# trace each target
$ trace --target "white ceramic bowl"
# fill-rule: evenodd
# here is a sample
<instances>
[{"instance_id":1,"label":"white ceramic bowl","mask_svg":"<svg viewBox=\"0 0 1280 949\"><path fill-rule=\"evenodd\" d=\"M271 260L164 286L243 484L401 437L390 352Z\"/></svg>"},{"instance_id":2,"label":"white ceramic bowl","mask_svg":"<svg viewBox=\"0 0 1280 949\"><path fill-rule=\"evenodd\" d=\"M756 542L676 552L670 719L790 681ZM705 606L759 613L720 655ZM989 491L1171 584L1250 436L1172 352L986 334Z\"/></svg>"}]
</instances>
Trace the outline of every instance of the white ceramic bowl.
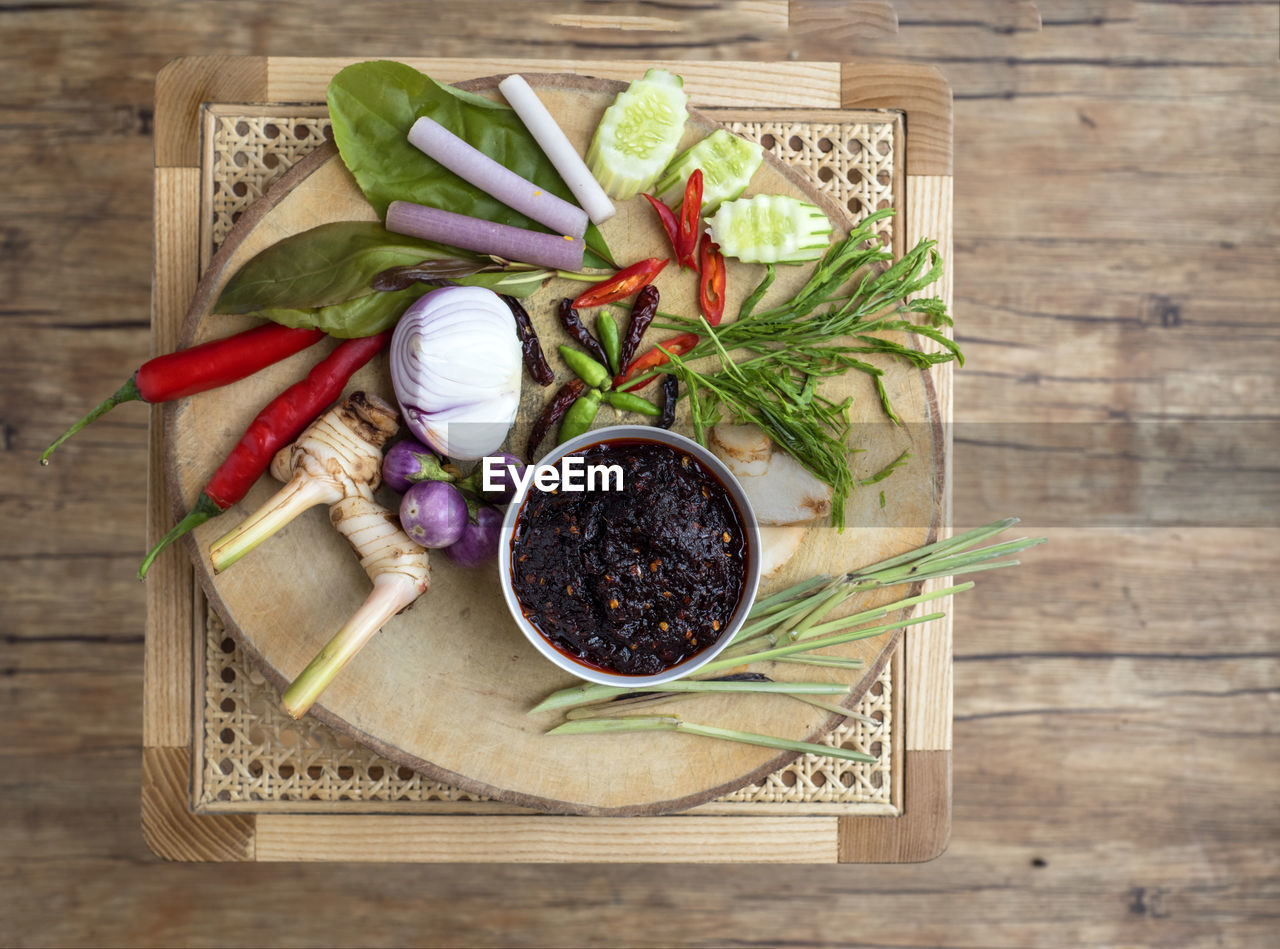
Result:
<instances>
[{"instance_id":1,"label":"white ceramic bowl","mask_svg":"<svg viewBox=\"0 0 1280 949\"><path fill-rule=\"evenodd\" d=\"M525 616L512 585L511 574L511 541L527 495L514 498L506 509L499 548L498 566L503 594L513 618L531 644L545 657L563 670L592 683L628 687L644 687L662 684L688 675L715 658L731 641L744 622L754 602L759 584L761 563L759 527L754 512L741 487L729 469L707 449L687 437L653 426L621 425L593 430L561 444L538 461L539 465L555 464L564 456L597 444L621 439L644 440L672 446L688 453L714 473L726 489L739 515L743 530L746 559L743 587L736 610L715 643L683 662L658 674L643 676L610 673L576 661L552 645Z\"/></svg>"}]
</instances>

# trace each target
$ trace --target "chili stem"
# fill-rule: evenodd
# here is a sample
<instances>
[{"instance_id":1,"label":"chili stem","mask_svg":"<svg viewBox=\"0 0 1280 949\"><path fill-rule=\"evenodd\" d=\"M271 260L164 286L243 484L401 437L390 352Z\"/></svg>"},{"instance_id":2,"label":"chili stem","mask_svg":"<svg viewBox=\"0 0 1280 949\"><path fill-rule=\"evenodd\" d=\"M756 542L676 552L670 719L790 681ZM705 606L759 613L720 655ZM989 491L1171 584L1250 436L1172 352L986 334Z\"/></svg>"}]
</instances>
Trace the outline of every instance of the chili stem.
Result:
<instances>
[{"instance_id":1,"label":"chili stem","mask_svg":"<svg viewBox=\"0 0 1280 949\"><path fill-rule=\"evenodd\" d=\"M112 395L101 403L73 425L47 448L40 457L40 465L48 466L50 454L64 442L82 429L120 404L132 401L145 401L138 388L135 374Z\"/></svg>"},{"instance_id":2,"label":"chili stem","mask_svg":"<svg viewBox=\"0 0 1280 949\"><path fill-rule=\"evenodd\" d=\"M202 494L193 509L172 528L145 556L138 569L138 580L144 580L152 564L159 554L176 539L222 513L223 509L206 494Z\"/></svg>"}]
</instances>

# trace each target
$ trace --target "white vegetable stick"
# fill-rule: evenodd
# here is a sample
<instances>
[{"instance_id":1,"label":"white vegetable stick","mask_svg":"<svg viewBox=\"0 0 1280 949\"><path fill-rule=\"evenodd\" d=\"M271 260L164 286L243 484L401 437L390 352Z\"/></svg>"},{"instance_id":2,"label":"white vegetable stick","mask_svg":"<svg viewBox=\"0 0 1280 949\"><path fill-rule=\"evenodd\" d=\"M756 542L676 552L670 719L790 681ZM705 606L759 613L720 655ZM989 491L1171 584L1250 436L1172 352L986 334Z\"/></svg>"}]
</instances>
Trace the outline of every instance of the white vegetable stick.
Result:
<instances>
[{"instance_id":1,"label":"white vegetable stick","mask_svg":"<svg viewBox=\"0 0 1280 949\"><path fill-rule=\"evenodd\" d=\"M495 223L404 201L393 201L387 209L386 228L391 231L511 260L559 270L578 271L582 269L585 246L583 239L532 231Z\"/></svg>"},{"instance_id":2,"label":"white vegetable stick","mask_svg":"<svg viewBox=\"0 0 1280 949\"><path fill-rule=\"evenodd\" d=\"M598 225L616 214L616 208L590 171L559 125L523 77L513 74L499 82L499 89L562 177L593 223Z\"/></svg>"},{"instance_id":3,"label":"white vegetable stick","mask_svg":"<svg viewBox=\"0 0 1280 949\"><path fill-rule=\"evenodd\" d=\"M588 213L520 176L475 148L432 119L425 117L418 118L408 133L408 142L457 175L493 197L557 233L577 238L585 235Z\"/></svg>"}]
</instances>

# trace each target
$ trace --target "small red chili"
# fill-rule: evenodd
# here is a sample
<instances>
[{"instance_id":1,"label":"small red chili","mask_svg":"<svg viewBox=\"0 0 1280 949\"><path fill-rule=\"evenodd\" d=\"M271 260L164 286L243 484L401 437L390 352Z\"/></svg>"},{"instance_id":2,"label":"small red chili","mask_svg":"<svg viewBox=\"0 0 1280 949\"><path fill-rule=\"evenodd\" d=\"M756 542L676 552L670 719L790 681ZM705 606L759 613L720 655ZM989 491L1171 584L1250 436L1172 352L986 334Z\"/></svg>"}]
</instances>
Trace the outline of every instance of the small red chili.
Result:
<instances>
[{"instance_id":1,"label":"small red chili","mask_svg":"<svg viewBox=\"0 0 1280 949\"><path fill-rule=\"evenodd\" d=\"M636 391L647 386L654 379L648 379L636 384L627 385L628 380L670 362L668 353L679 356L688 353L699 341L700 337L693 333L684 333L668 339L648 350L629 364L626 370L614 379L613 387L625 391Z\"/></svg>"},{"instance_id":2,"label":"small red chili","mask_svg":"<svg viewBox=\"0 0 1280 949\"><path fill-rule=\"evenodd\" d=\"M671 244L673 253L678 254L679 250L679 224L674 214L668 206L659 199L646 193L642 196L649 202L657 214Z\"/></svg>"},{"instance_id":3,"label":"small red chili","mask_svg":"<svg viewBox=\"0 0 1280 949\"><path fill-rule=\"evenodd\" d=\"M697 270L698 263L695 255L698 242L698 226L700 218L703 189L703 174L701 169L695 169L687 181L679 216L678 241L676 251L679 265Z\"/></svg>"},{"instance_id":4,"label":"small red chili","mask_svg":"<svg viewBox=\"0 0 1280 949\"><path fill-rule=\"evenodd\" d=\"M723 316L725 293L726 271L724 258L717 243L711 240L710 236L704 233L699 244L700 283L699 292L700 307L705 320L713 327L719 325Z\"/></svg>"},{"instance_id":5,"label":"small red chili","mask_svg":"<svg viewBox=\"0 0 1280 949\"><path fill-rule=\"evenodd\" d=\"M294 440L323 410L336 401L352 375L386 345L393 333L389 330L374 336L346 340L310 371L306 378L288 388L265 406L252 421L230 453L210 479L190 512L151 549L139 568L139 579L144 578L156 556L174 540L242 500L252 486L267 469L277 451Z\"/></svg>"},{"instance_id":6,"label":"small red chili","mask_svg":"<svg viewBox=\"0 0 1280 949\"><path fill-rule=\"evenodd\" d=\"M151 404L166 402L230 384L284 359L317 342L326 335L320 330L292 328L273 323L266 323L234 335L206 342L172 353L159 356L145 362L119 390L92 410L49 446L41 456L41 464L47 464L50 454L65 440L119 404L131 401L141 401Z\"/></svg>"},{"instance_id":7,"label":"small red chili","mask_svg":"<svg viewBox=\"0 0 1280 949\"><path fill-rule=\"evenodd\" d=\"M667 260L649 257L625 268L610 278L596 285L578 296L573 302L573 308L590 308L618 301L636 293L645 286L651 283L667 264Z\"/></svg>"}]
</instances>

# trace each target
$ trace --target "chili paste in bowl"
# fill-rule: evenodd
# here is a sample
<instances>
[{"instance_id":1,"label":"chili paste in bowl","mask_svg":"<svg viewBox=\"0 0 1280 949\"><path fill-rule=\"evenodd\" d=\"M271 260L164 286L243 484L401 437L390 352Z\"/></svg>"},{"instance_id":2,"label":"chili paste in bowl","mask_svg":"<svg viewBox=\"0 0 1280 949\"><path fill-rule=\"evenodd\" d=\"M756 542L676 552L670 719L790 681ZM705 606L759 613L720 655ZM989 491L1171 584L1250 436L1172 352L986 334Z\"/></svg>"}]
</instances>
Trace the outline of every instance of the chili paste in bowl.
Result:
<instances>
[{"instance_id":1,"label":"chili paste in bowl","mask_svg":"<svg viewBox=\"0 0 1280 949\"><path fill-rule=\"evenodd\" d=\"M535 482L508 509L500 554L503 588L514 617L533 645L558 665L589 681L634 686L671 681L706 663L731 640L748 613L759 581L759 534L754 515L733 475L712 455L692 440L664 430L637 426L620 426L587 433L559 447L538 465L558 465L563 477L572 469L577 480Z\"/></svg>"}]
</instances>

